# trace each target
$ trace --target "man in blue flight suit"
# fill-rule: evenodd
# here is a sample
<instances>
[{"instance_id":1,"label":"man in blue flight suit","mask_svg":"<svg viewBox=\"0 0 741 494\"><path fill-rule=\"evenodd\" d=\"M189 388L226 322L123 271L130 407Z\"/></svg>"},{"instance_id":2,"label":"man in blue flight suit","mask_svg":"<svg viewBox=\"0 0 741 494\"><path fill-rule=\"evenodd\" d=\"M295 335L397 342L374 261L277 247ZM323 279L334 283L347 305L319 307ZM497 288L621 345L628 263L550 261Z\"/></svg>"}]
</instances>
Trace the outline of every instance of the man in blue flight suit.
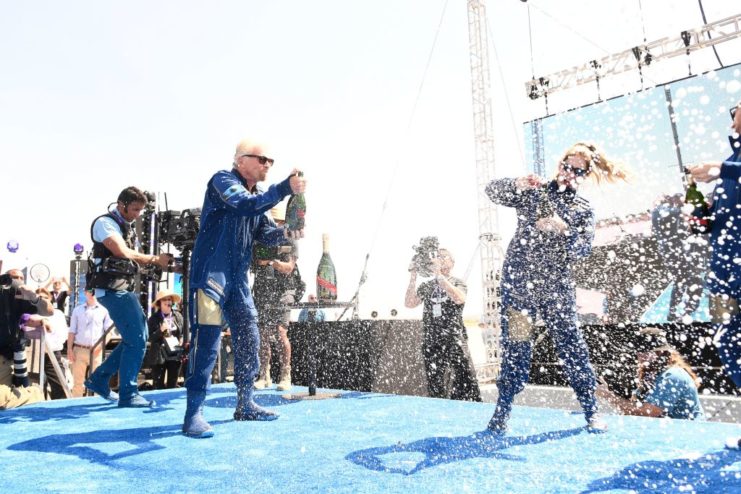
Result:
<instances>
[{"instance_id":1,"label":"man in blue flight suit","mask_svg":"<svg viewBox=\"0 0 741 494\"><path fill-rule=\"evenodd\" d=\"M89 377L84 383L85 387L110 401L118 401L118 407L150 407L155 404L138 394L137 377L142 363L148 337L147 321L137 294L133 292L135 286L134 279L140 265L155 265L166 269L173 257L169 254L150 255L137 252L138 244L132 223L141 213L148 201L146 195L137 187L128 187L119 194L116 207L93 221L91 232L93 245L85 289L95 289L95 296L108 311L121 337L121 342L99 367ZM111 376L119 374L119 395L110 390L109 383Z\"/></svg>"},{"instance_id":2,"label":"man in blue flight suit","mask_svg":"<svg viewBox=\"0 0 741 494\"><path fill-rule=\"evenodd\" d=\"M494 203L516 208L518 217L517 230L508 248L503 268L501 319L503 350L503 360L498 383L498 403L488 428L496 434L505 434L515 395L522 391L528 379L532 352L533 325L540 319L545 323L563 366L563 370L583 409L590 431L600 431L607 428L597 415L596 378L589 360L588 348L577 326L575 288L571 268L574 261L589 254L594 233L594 214L588 202L576 194L577 186L587 178L612 181L625 177L625 173L592 144L578 142L563 154L555 179L547 183L535 174L515 179L493 180L486 188L487 195Z\"/></svg>"},{"instance_id":3,"label":"man in blue flight suit","mask_svg":"<svg viewBox=\"0 0 741 494\"><path fill-rule=\"evenodd\" d=\"M191 345L189 367L185 385L187 389L187 405L182 430L187 436L201 438L214 436L213 429L203 417L202 409L219 346L223 325L229 325L233 339L235 379L238 401L234 415L234 420L274 420L278 415L260 407L253 401L253 384L259 369L258 351L259 341L257 314L248 283L247 275L251 260L253 240L268 245L276 245L288 235L288 230L274 226L265 213L291 193L302 193L306 189L304 180L295 168L288 178L262 192L257 187L258 182L264 181L273 161L264 145L252 140L245 139L238 144L232 170L216 172L208 183L201 215L201 224L192 255L190 275L190 297ZM293 238L303 237L303 230L290 233Z\"/></svg>"},{"instance_id":4,"label":"man in blue flight suit","mask_svg":"<svg viewBox=\"0 0 741 494\"><path fill-rule=\"evenodd\" d=\"M706 287L710 293L710 312L716 334L715 339L724 368L737 386L741 389L741 314L739 310L739 300L741 296L741 218L741 110L741 101L731 110L733 134L729 138L733 155L721 163L705 163L688 168L694 179L703 182L717 181L712 197L713 202L711 206L712 225L710 230L711 256L708 274L706 280ZM741 438L728 439L726 446L733 449L741 449Z\"/></svg>"}]
</instances>

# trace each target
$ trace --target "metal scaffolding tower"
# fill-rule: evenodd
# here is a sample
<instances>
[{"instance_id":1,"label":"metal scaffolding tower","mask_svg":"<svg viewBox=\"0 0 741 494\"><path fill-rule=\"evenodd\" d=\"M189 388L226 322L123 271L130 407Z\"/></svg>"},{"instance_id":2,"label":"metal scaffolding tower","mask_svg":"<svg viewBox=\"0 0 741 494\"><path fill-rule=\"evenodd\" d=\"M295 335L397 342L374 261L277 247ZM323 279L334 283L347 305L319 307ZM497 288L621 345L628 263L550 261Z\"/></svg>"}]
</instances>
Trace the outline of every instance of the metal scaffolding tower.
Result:
<instances>
[{"instance_id":1,"label":"metal scaffolding tower","mask_svg":"<svg viewBox=\"0 0 741 494\"><path fill-rule=\"evenodd\" d=\"M472 91L473 123L477 177L477 185L479 232L483 297L484 340L487 350L487 364L477 370L479 380L490 380L497 377L499 368L501 331L499 318L500 308L500 283L503 254L499 231L498 212L495 206L486 195L484 189L494 177L494 146L489 64L486 8L482 0L468 0L469 45Z\"/></svg>"},{"instance_id":2,"label":"metal scaffolding tower","mask_svg":"<svg viewBox=\"0 0 741 494\"><path fill-rule=\"evenodd\" d=\"M531 122L532 145L533 153L533 173L542 177L545 177L545 163L542 119L536 119Z\"/></svg>"}]
</instances>

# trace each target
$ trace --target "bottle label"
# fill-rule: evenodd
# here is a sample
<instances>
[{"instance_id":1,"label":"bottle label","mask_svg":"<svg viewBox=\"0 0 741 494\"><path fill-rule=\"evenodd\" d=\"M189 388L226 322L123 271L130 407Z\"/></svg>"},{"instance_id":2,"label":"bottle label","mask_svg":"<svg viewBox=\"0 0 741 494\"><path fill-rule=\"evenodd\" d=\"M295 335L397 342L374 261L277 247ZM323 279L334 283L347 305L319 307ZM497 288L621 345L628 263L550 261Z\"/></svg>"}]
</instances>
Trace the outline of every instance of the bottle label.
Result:
<instances>
[{"instance_id":1,"label":"bottle label","mask_svg":"<svg viewBox=\"0 0 741 494\"><path fill-rule=\"evenodd\" d=\"M690 229L693 234L704 234L709 232L712 226L711 218L707 206L703 204L702 206L696 206L693 210L689 218L689 223Z\"/></svg>"},{"instance_id":2,"label":"bottle label","mask_svg":"<svg viewBox=\"0 0 741 494\"><path fill-rule=\"evenodd\" d=\"M336 285L333 284L327 280L317 277L317 282L318 286L327 290L333 293L336 293L337 289Z\"/></svg>"}]
</instances>

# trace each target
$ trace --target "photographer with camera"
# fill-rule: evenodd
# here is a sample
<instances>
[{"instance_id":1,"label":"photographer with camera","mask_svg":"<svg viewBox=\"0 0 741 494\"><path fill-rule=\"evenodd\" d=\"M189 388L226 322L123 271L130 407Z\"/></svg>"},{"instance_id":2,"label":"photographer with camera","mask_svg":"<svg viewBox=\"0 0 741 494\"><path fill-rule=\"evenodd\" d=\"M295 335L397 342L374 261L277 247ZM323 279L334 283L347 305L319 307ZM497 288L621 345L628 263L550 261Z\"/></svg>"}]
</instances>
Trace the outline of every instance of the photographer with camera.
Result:
<instances>
[{"instance_id":1,"label":"photographer with camera","mask_svg":"<svg viewBox=\"0 0 741 494\"><path fill-rule=\"evenodd\" d=\"M144 356L148 334L146 317L140 303L138 294L134 293L136 275L140 266L155 266L166 269L174 258L169 254L150 255L137 252L138 243L133 223L139 216L148 203L148 197L139 189L133 186L125 188L118 196L116 207L93 221L91 228L93 244L86 282L86 289L95 289L95 297L108 311L121 337L121 342L84 383L87 388L110 401L118 401L118 407L151 407L155 402L144 399L138 392L137 378ZM120 396L110 390L109 380L118 371Z\"/></svg>"},{"instance_id":2,"label":"photographer with camera","mask_svg":"<svg viewBox=\"0 0 741 494\"><path fill-rule=\"evenodd\" d=\"M472 364L468 344L468 339L462 316L467 288L463 281L449 275L455 263L453 257L446 248L427 252L427 259L418 254L410 265L410 279L405 298L405 306L412 309L423 303L423 345L422 350L428 385L428 392L430 397L482 402L478 384ZM422 283L416 288L417 273L421 270L426 275L432 275L433 279ZM452 380L451 389L447 390L446 377L449 371Z\"/></svg>"},{"instance_id":3,"label":"photographer with camera","mask_svg":"<svg viewBox=\"0 0 741 494\"><path fill-rule=\"evenodd\" d=\"M37 314L44 317L53 315L53 307L48 300L38 295L31 289L24 284L24 276L21 271L12 269L0 277L0 409L12 408L25 404L43 400L43 395L39 387L30 386L25 355L26 340L21 328L22 324L29 319L29 314Z\"/></svg>"},{"instance_id":4,"label":"photographer with camera","mask_svg":"<svg viewBox=\"0 0 741 494\"><path fill-rule=\"evenodd\" d=\"M253 290L255 302L259 317L260 341L260 367L259 376L254 385L256 389L263 389L271 386L272 382L270 374L271 350L271 343L276 337L281 348L279 357L281 366L280 377L276 389L280 391L291 389L291 344L288 338L288 329L291 310L286 308L302 297L305 286L301 280L297 265L298 253L298 243L292 239L287 238L274 248L255 243L252 268L255 275ZM271 209L269 213L279 228L285 226L285 205L281 204Z\"/></svg>"},{"instance_id":5,"label":"photographer with camera","mask_svg":"<svg viewBox=\"0 0 741 494\"><path fill-rule=\"evenodd\" d=\"M305 192L305 180L295 168L283 182L272 185L263 193L257 186L258 182L263 182L274 160L267 156L268 150L262 143L244 139L237 146L232 169L216 172L208 182L202 209L200 228L192 254L190 286L191 347L187 380L187 405L182 430L185 435L196 438L213 437L213 429L203 417L202 409L219 348L222 328L228 324L233 338L235 381L238 400L234 415L234 420L274 420L278 415L260 407L253 401L253 385L259 369L258 352L260 339L257 324L257 314L248 281L248 271L251 262L253 242L257 241L270 246L277 245L286 237L302 238L303 230L290 231L273 225L266 213L288 195Z\"/></svg>"}]
</instances>

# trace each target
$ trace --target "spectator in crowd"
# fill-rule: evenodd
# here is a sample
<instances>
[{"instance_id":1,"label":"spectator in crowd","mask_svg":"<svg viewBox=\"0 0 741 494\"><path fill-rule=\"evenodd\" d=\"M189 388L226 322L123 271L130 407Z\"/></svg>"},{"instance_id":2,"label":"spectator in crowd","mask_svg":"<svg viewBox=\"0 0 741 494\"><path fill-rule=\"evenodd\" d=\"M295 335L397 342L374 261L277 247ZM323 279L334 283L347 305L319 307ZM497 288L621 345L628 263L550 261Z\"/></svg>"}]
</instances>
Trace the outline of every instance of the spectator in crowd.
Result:
<instances>
[{"instance_id":1,"label":"spectator in crowd","mask_svg":"<svg viewBox=\"0 0 741 494\"><path fill-rule=\"evenodd\" d=\"M651 213L652 234L657 241L659 253L667 275L674 284L671 294L667 322L681 321L685 316L691 316L700 304L703 287L703 280L702 276L705 269L705 261L702 246L696 242L689 242L690 233L688 224L682 213L683 195L676 194L669 196L663 196L661 200Z\"/></svg>"},{"instance_id":2,"label":"spectator in crowd","mask_svg":"<svg viewBox=\"0 0 741 494\"><path fill-rule=\"evenodd\" d=\"M518 219L517 230L508 247L503 267L501 317L503 360L498 382L498 397L496 409L488 427L495 434L505 434L515 395L522 391L528 380L532 354L532 340L535 324L539 318L545 323L563 367L564 372L583 409L589 431L606 431L606 425L597 416L596 377L589 360L588 348L577 325L575 290L572 271L573 262L590 254L594 231L594 213L588 201L577 195L578 186L587 179L612 182L626 177L626 173L593 144L578 142L565 151L558 164L555 177L549 182L536 175L493 180L486 186L486 193L494 203L515 208Z\"/></svg>"},{"instance_id":3,"label":"spectator in crowd","mask_svg":"<svg viewBox=\"0 0 741 494\"><path fill-rule=\"evenodd\" d=\"M458 400L481 401L480 391L471 360L466 329L464 325L462 315L466 297L467 287L461 279L451 276L454 260L452 255L447 249L440 249L431 261L433 278L416 286L417 268L414 262L410 267L410 279L405 298L406 307L413 308L423 304L423 339L422 350L427 378L429 396L437 398L449 398ZM448 372L452 381L449 389L447 382Z\"/></svg>"},{"instance_id":4,"label":"spectator in crowd","mask_svg":"<svg viewBox=\"0 0 741 494\"><path fill-rule=\"evenodd\" d=\"M290 306L295 302L296 292L296 276L300 276L296 264L298 257L298 243L292 239L286 238L276 246L270 247L255 242L252 265L254 274L253 292L255 303L259 318L260 342L259 358L260 362L259 376L254 385L256 389L263 389L272 385L270 372L271 358L271 343L277 340L280 347L280 376L277 389L281 391L291 389L291 344L288 337L288 329L290 318ZM270 215L277 226L282 229L285 224L285 205L278 205L270 210Z\"/></svg>"},{"instance_id":5,"label":"spectator in crowd","mask_svg":"<svg viewBox=\"0 0 741 494\"><path fill-rule=\"evenodd\" d=\"M324 309L304 307L299 313L298 318L298 322L304 323L305 322L313 323L314 322L324 322L326 317ZM307 300L308 304L317 304L318 302L317 298L315 294L309 294Z\"/></svg>"},{"instance_id":6,"label":"spectator in crowd","mask_svg":"<svg viewBox=\"0 0 741 494\"><path fill-rule=\"evenodd\" d=\"M699 379L692 369L677 351L668 344L662 332L656 328L645 328L642 332L644 336L637 353L637 388L630 399L623 398L611 391L604 381L597 387L596 396L605 400L624 414L653 417L666 417L678 419L704 420L704 413L698 394Z\"/></svg>"},{"instance_id":7,"label":"spectator in crowd","mask_svg":"<svg viewBox=\"0 0 741 494\"><path fill-rule=\"evenodd\" d=\"M25 347L26 341L21 329L21 319L24 314L38 314L42 316L51 316L53 312L53 307L48 301L39 296L31 289L24 285L24 277L21 271L12 269L0 277L0 408L10 408L37 401L43 400L43 394L39 388L30 386L26 364Z\"/></svg>"},{"instance_id":8,"label":"spectator in crowd","mask_svg":"<svg viewBox=\"0 0 741 494\"><path fill-rule=\"evenodd\" d=\"M53 355L61 372L61 376L57 374L52 359L47 357L44 361L44 371L49 390L49 395L52 400L66 398L65 388L66 384L64 366L62 359L62 350L68 336L68 327L64 313L55 306L53 315L49 317L44 317L37 315L30 315L25 323L26 327L38 329L27 336L31 337L40 338L40 330L45 331L45 343ZM52 303L51 295L46 288L39 288L35 291L39 296Z\"/></svg>"},{"instance_id":9,"label":"spectator in crowd","mask_svg":"<svg viewBox=\"0 0 741 494\"><path fill-rule=\"evenodd\" d=\"M183 315L178 311L174 310L174 305L181 303L181 297L170 290L162 290L157 293L152 305L155 310L148 321L150 347L147 360L151 366L151 373L154 389L175 388L180 372L182 354L183 334Z\"/></svg>"},{"instance_id":10,"label":"spectator in crowd","mask_svg":"<svg viewBox=\"0 0 741 494\"><path fill-rule=\"evenodd\" d=\"M70 287L66 277L52 277L44 287L49 292L53 305L58 309L64 313L66 312L68 296L69 296Z\"/></svg>"},{"instance_id":11,"label":"spectator in crowd","mask_svg":"<svg viewBox=\"0 0 741 494\"><path fill-rule=\"evenodd\" d=\"M202 209L200 228L192 254L190 288L191 346L186 384L187 390L187 406L182 430L188 437L201 438L214 436L213 429L203 417L202 409L218 351L223 325L229 325L232 334L234 353L235 384L237 388L237 405L234 414L235 420L274 420L278 415L259 406L253 401L253 385L259 369L258 353L259 343L257 316L248 281L248 271L252 255L253 240L268 245L277 245L289 232L272 225L266 213L288 195L305 191L305 182L297 170L293 170L288 178L262 192L257 187L257 183L264 181L273 161L265 145L251 140L244 140L237 145L232 171L219 171L209 180ZM296 234L298 239L304 234L300 229Z\"/></svg>"},{"instance_id":12,"label":"spectator in crowd","mask_svg":"<svg viewBox=\"0 0 741 494\"><path fill-rule=\"evenodd\" d=\"M730 110L732 120L732 134L729 139L732 152L731 156L722 162L705 163L690 167L690 172L695 180L699 182L715 181L716 185L712 195L710 241L712 250L706 282L706 287L710 294L710 309L711 317L716 333L716 340L719 350L719 355L725 370L737 386L741 388L741 313L738 308L741 297L741 262L739 262L741 247L741 113L741 101ZM741 437L727 440L727 447L734 449L741 449Z\"/></svg>"},{"instance_id":13,"label":"spectator in crowd","mask_svg":"<svg viewBox=\"0 0 741 494\"><path fill-rule=\"evenodd\" d=\"M138 393L138 376L145 352L148 334L147 320L135 289L135 278L140 266L156 266L163 269L169 268L173 259L172 255L165 253L154 255L137 252L138 242L133 224L148 204L149 199L141 190L132 186L121 191L117 199L116 206L107 213L94 219L90 229L93 242L90 263L86 277L86 289L94 288L96 298L109 312L121 337L121 342L85 381L84 386L109 401L118 401L118 407L151 407L156 404ZM110 378L118 372L120 396L110 391Z\"/></svg>"},{"instance_id":14,"label":"spectator in crowd","mask_svg":"<svg viewBox=\"0 0 741 494\"><path fill-rule=\"evenodd\" d=\"M94 345L109 328L114 324L107 309L99 303L94 294L95 289L85 289L85 303L75 307L71 314L69 332L67 340L67 358L70 363L73 377L73 386L72 393L73 397L81 397L84 393L84 382L88 373L90 373L102 363L103 345L96 346L91 358L91 351Z\"/></svg>"}]
</instances>

